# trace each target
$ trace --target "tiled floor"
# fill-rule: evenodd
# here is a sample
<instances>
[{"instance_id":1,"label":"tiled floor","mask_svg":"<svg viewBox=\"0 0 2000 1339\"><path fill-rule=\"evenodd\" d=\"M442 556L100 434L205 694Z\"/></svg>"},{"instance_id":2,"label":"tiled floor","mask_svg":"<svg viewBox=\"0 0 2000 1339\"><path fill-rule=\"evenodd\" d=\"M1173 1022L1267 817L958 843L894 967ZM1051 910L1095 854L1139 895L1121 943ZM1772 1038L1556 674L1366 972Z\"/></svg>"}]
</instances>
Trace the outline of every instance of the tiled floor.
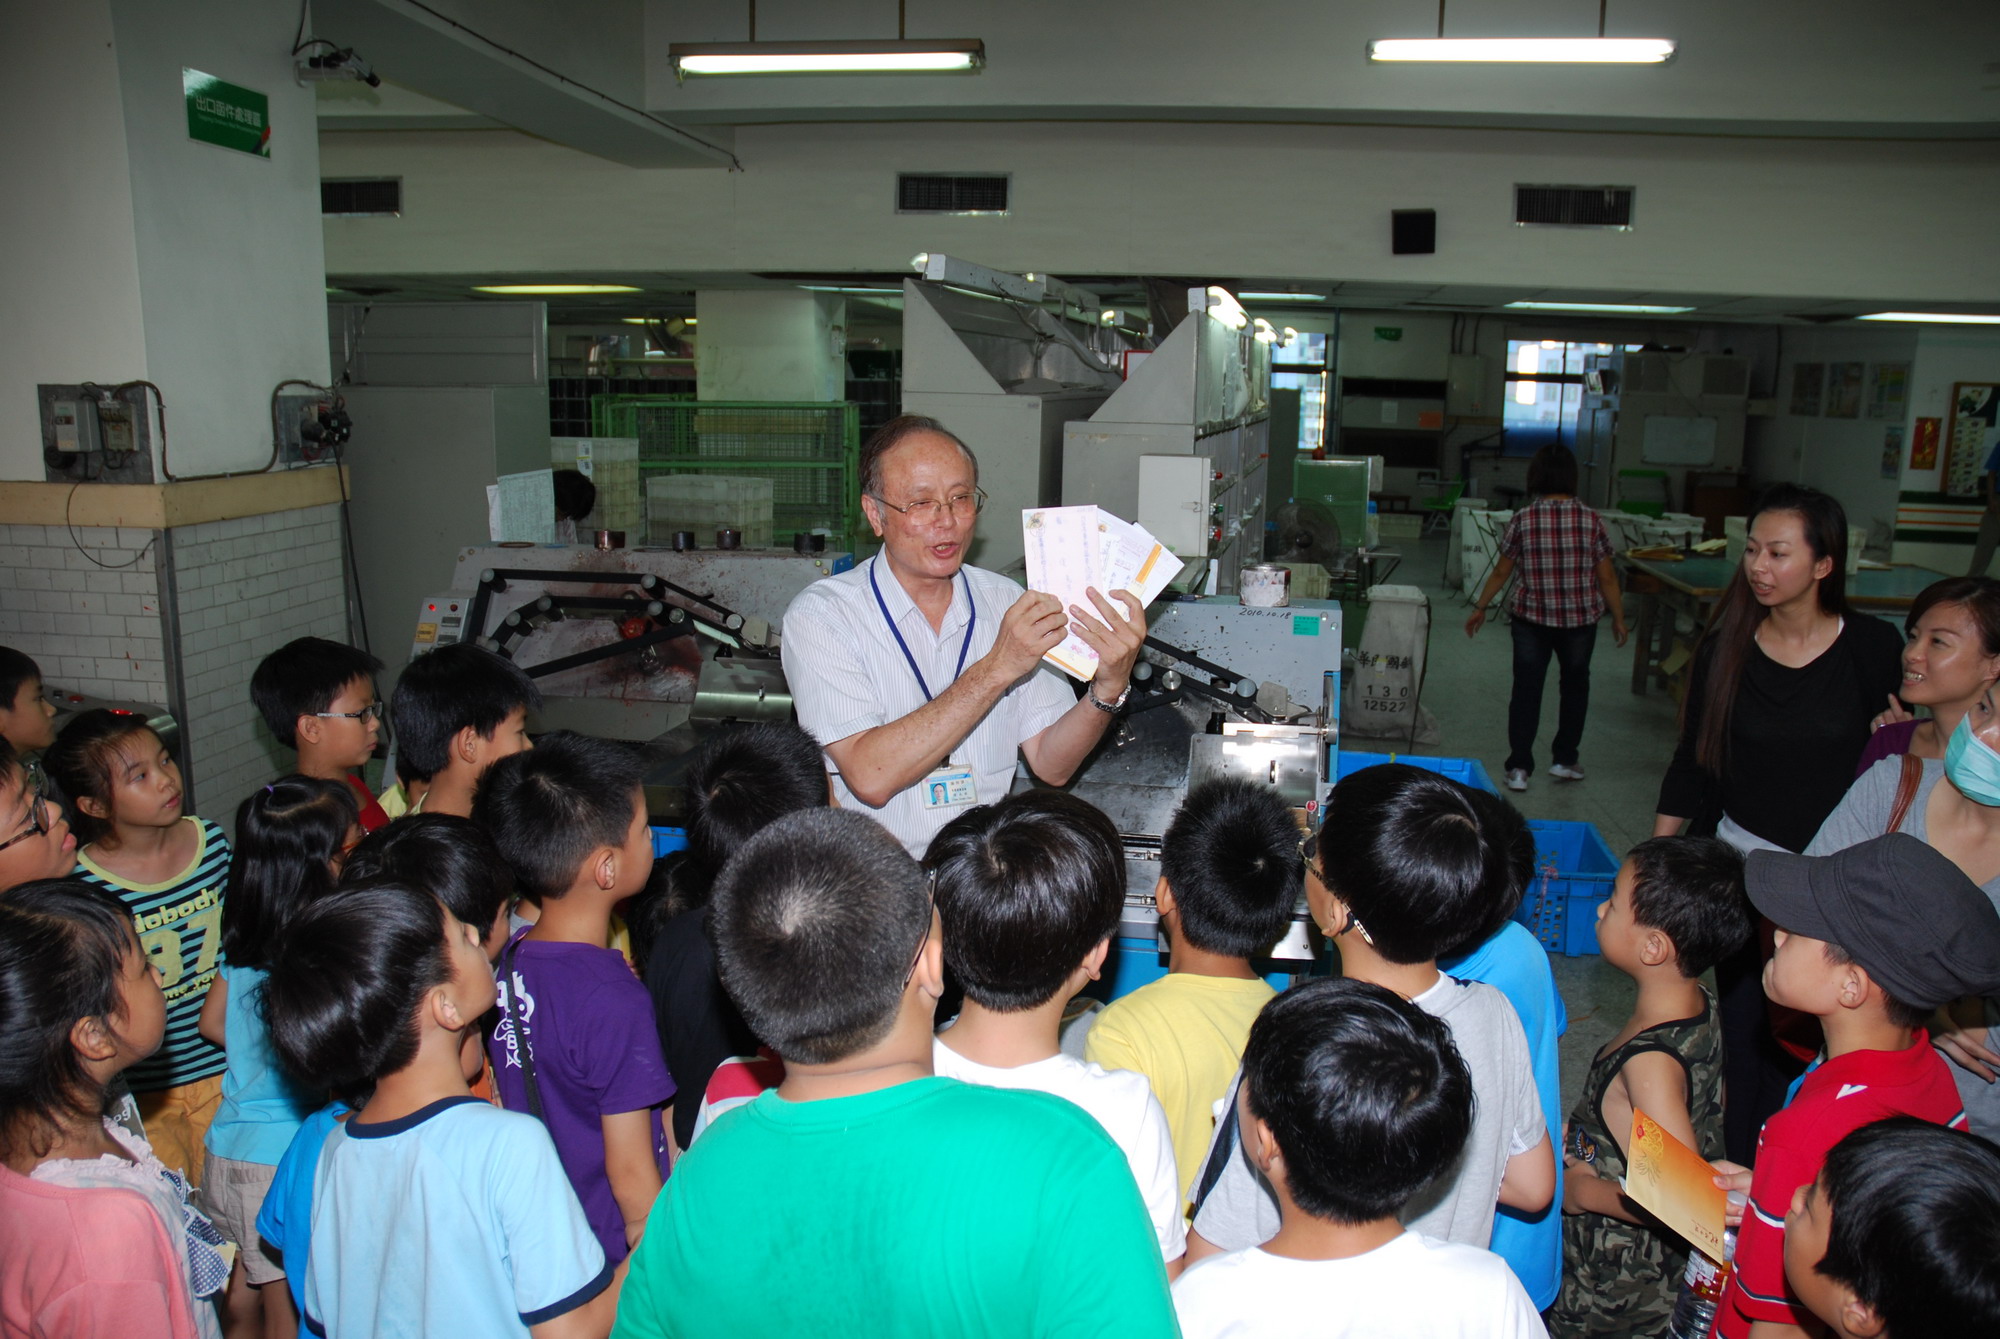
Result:
<instances>
[{"instance_id":1,"label":"tiled floor","mask_svg":"<svg viewBox=\"0 0 2000 1339\"><path fill-rule=\"evenodd\" d=\"M1585 781L1560 782L1546 774L1557 709L1556 670L1550 666L1536 751L1537 770L1526 793L1504 792L1531 819L1583 820L1595 824L1616 856L1650 835L1657 790L1673 747L1676 709L1671 699L1655 688L1642 698L1630 693L1632 647L1616 648L1608 621L1601 626L1592 666L1592 702L1579 760L1587 773ZM1511 635L1504 618L1491 618L1475 639L1467 639L1463 625L1471 607L1457 589L1443 586L1444 540L1438 537L1401 544L1405 563L1390 579L1422 588L1431 598L1432 627L1422 704L1440 720L1441 743L1422 752L1479 759L1498 783L1507 753L1506 715L1511 686ZM1551 962L1571 1020L1562 1051L1564 1112L1573 1104L1592 1056L1627 1018L1635 995L1631 980L1596 958L1552 955ZM1357 741L1357 747L1385 752L1381 743Z\"/></svg>"}]
</instances>

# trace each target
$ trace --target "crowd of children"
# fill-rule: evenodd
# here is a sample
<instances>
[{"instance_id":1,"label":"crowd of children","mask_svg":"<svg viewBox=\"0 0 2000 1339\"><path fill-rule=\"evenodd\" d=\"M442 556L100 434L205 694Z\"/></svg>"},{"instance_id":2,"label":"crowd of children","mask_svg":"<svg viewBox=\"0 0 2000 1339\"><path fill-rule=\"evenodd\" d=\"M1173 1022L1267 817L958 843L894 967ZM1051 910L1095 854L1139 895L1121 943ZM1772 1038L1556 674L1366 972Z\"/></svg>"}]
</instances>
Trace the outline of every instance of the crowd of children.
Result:
<instances>
[{"instance_id":1,"label":"crowd of children","mask_svg":"<svg viewBox=\"0 0 2000 1339\"><path fill-rule=\"evenodd\" d=\"M360 777L380 742L379 661L342 644L305 638L271 652L251 681L256 706L299 763L241 801L233 834L187 812L172 749L137 716L84 711L55 734L33 661L0 647L0 1336L328 1336L1163 1335L1663 1335L1688 1248L1623 1192L1635 1112L1715 1163L1717 1187L1745 1191L1718 1336L2000 1334L2000 1149L1973 1134L1925 1023L1949 1001L2000 994L2000 911L1945 856L1898 834L1823 857L1739 853L1708 838L1654 838L1628 854L1596 925L1604 961L1635 983L1633 1012L1596 1056L1565 1119L1555 1049L1567 1020L1545 953L1513 916L1536 873L1533 834L1505 800L1408 765L1369 766L1341 781L1311 826L1269 787L1238 779L1194 786L1166 829L1154 897L1170 951L1164 976L1096 1007L1125 902L1128 864L1111 820L1075 796L1037 788L959 814L917 860L867 815L833 808L817 743L791 725L733 726L709 737L688 767L687 849L657 860L635 753L564 731L529 740L537 688L511 661L466 644L416 657L395 686L396 783L378 797ZM1750 939L1753 909L1780 927L1763 985L1772 1002L1818 1018L1826 1048L1764 1131L1753 1167L1722 1160L1722 1036L1705 972ZM1301 906L1333 948L1338 974L1278 988L1258 970Z\"/></svg>"}]
</instances>

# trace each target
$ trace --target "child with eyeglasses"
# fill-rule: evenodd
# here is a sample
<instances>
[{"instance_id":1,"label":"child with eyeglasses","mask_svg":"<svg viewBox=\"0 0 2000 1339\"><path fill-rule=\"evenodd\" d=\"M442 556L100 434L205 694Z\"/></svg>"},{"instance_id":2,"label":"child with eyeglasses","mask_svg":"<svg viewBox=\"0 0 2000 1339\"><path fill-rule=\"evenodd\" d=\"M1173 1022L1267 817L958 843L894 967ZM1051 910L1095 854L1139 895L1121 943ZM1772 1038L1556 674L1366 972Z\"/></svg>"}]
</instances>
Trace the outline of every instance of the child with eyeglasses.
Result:
<instances>
[{"instance_id":1,"label":"child with eyeglasses","mask_svg":"<svg viewBox=\"0 0 2000 1339\"><path fill-rule=\"evenodd\" d=\"M265 657L251 678L251 697L275 738L298 752L298 775L342 781L355 791L362 830L369 833L389 823L391 816L356 773L374 756L383 710L374 681L383 664L371 654L348 645L316 637L295 639Z\"/></svg>"},{"instance_id":2,"label":"child with eyeglasses","mask_svg":"<svg viewBox=\"0 0 2000 1339\"><path fill-rule=\"evenodd\" d=\"M0 893L35 880L65 877L75 866L76 841L59 806L45 796L41 768L24 765L5 739L0 737Z\"/></svg>"}]
</instances>

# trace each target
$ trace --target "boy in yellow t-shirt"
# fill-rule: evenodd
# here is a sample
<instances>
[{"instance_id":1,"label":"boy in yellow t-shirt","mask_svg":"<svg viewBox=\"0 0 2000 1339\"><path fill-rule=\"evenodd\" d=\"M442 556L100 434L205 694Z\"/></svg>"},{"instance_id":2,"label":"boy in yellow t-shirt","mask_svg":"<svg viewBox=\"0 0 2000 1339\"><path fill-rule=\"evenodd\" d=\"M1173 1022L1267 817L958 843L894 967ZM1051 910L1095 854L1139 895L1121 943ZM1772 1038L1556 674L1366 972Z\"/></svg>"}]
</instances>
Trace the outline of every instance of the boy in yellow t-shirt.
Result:
<instances>
[{"instance_id":1,"label":"boy in yellow t-shirt","mask_svg":"<svg viewBox=\"0 0 2000 1339\"><path fill-rule=\"evenodd\" d=\"M1130 1069L1147 1075L1171 1130L1184 1200L1212 1135L1215 1104L1227 1094L1254 1020L1275 992L1252 968L1250 958L1267 953L1283 935L1301 896L1300 828L1277 790L1245 779L1209 781L1189 792L1164 836L1156 901L1170 946L1169 973L1104 1008L1086 1037L1086 1059L1107 1069Z\"/></svg>"}]
</instances>

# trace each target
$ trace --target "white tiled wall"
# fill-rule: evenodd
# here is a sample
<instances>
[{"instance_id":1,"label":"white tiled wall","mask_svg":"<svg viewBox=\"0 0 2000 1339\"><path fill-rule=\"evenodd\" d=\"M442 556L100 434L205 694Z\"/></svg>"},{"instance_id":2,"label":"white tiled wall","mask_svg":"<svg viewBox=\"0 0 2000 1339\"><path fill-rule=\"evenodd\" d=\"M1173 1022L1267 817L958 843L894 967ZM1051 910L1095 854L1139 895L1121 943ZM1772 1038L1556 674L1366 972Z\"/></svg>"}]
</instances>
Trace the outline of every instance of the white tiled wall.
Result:
<instances>
[{"instance_id":1,"label":"white tiled wall","mask_svg":"<svg viewBox=\"0 0 2000 1339\"><path fill-rule=\"evenodd\" d=\"M195 810L232 830L235 807L251 789L293 766L294 758L265 729L248 695L249 677L265 654L297 636L344 638L346 626L338 507L330 505L177 528L170 533L182 689L183 758L194 776ZM155 531L121 528L45 526L0 524L0 641L35 658L48 684L97 696L171 706Z\"/></svg>"},{"instance_id":2,"label":"white tiled wall","mask_svg":"<svg viewBox=\"0 0 2000 1339\"><path fill-rule=\"evenodd\" d=\"M163 704L167 697L153 532L141 529L0 524L0 641L35 658L49 685L104 697Z\"/></svg>"},{"instance_id":3,"label":"white tiled wall","mask_svg":"<svg viewBox=\"0 0 2000 1339\"><path fill-rule=\"evenodd\" d=\"M268 733L249 698L249 679L260 659L283 643L308 634L341 641L346 636L339 509L331 505L182 527L173 531L175 589L188 719L183 731L196 773L198 802L202 814L230 827L237 804L252 788L293 767L294 756Z\"/></svg>"}]
</instances>

